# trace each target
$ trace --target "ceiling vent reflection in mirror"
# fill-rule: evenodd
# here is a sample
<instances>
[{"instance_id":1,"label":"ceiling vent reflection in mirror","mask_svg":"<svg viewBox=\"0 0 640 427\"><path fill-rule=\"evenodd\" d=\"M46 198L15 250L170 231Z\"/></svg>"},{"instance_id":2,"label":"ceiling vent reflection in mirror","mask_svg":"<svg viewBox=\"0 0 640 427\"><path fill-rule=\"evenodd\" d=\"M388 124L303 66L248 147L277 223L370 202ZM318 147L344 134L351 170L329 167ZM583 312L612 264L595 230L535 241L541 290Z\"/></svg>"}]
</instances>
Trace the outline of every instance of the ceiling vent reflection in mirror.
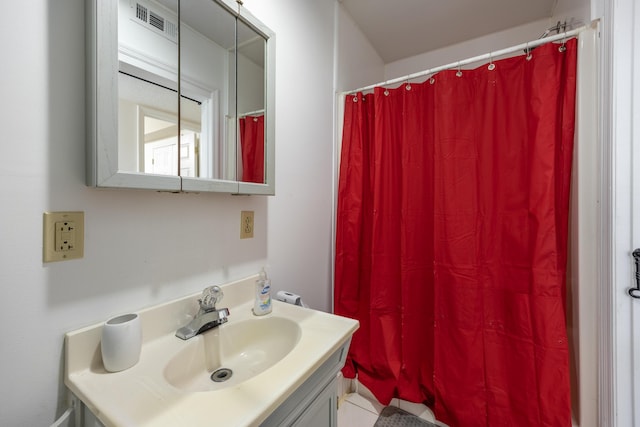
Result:
<instances>
[{"instance_id":1,"label":"ceiling vent reflection in mirror","mask_svg":"<svg viewBox=\"0 0 640 427\"><path fill-rule=\"evenodd\" d=\"M176 24L162 15L162 13L155 10L151 10L148 4L139 1L135 3L135 16L133 16L133 6L131 7L132 13L131 19L149 29L162 35L177 44L177 37L178 29Z\"/></svg>"}]
</instances>

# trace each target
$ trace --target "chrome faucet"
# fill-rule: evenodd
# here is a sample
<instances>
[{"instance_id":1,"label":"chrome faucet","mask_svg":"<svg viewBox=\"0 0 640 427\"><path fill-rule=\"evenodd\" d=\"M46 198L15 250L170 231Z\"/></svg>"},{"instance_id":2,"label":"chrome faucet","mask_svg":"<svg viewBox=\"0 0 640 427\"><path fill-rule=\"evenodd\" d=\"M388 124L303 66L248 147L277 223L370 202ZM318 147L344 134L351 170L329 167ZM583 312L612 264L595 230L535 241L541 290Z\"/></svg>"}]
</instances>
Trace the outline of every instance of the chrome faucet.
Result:
<instances>
[{"instance_id":1,"label":"chrome faucet","mask_svg":"<svg viewBox=\"0 0 640 427\"><path fill-rule=\"evenodd\" d=\"M223 298L223 292L219 286L212 286L204 289L202 294L202 298L198 299L200 308L195 316L190 323L185 326L178 329L175 335L179 338L186 340L191 338L208 330L216 327L228 321L229 312L228 308L216 309L215 305Z\"/></svg>"}]
</instances>

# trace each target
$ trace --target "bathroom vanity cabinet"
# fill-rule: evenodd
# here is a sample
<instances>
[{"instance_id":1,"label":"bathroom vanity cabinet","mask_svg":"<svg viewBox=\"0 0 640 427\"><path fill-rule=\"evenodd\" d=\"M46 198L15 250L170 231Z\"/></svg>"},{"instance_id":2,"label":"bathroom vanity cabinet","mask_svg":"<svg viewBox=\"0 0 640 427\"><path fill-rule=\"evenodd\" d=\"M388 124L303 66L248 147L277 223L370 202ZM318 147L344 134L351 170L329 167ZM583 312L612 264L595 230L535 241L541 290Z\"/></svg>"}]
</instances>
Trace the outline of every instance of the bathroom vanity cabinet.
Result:
<instances>
[{"instance_id":1,"label":"bathroom vanity cabinet","mask_svg":"<svg viewBox=\"0 0 640 427\"><path fill-rule=\"evenodd\" d=\"M252 314L254 285L257 275L221 286L224 293L223 306L229 308L230 315L227 323L184 341L174 336L188 314L197 312L199 293L137 312L143 327L143 344L139 362L129 369L114 373L106 372L102 360L100 342L102 323L67 333L65 337L65 383L74 399L77 410L76 426L103 426L172 427L179 425L194 427L216 424L238 427L335 427L337 423L337 374L344 365L352 335L360 324L355 320L276 301L270 314L258 317ZM234 371L224 383L212 381L212 372L222 369Z\"/></svg>"},{"instance_id":2,"label":"bathroom vanity cabinet","mask_svg":"<svg viewBox=\"0 0 640 427\"><path fill-rule=\"evenodd\" d=\"M278 427L282 426L301 427L337 427L337 374L344 364L349 344L348 342L332 355L328 361L324 364L277 409L262 423L260 427Z\"/></svg>"}]
</instances>

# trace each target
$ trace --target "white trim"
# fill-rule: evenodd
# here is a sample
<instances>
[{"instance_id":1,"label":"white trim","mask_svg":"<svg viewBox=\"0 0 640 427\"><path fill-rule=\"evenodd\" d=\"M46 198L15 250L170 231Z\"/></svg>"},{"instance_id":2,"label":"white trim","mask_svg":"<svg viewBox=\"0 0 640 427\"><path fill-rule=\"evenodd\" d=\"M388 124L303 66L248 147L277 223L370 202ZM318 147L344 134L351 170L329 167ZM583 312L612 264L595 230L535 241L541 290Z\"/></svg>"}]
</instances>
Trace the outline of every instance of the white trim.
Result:
<instances>
[{"instance_id":1,"label":"white trim","mask_svg":"<svg viewBox=\"0 0 640 427\"><path fill-rule=\"evenodd\" d=\"M610 15L611 3L607 3L607 12L600 24L601 45L600 78L599 96L602 107L599 113L601 126L600 130L601 146L599 184L601 197L600 216L597 244L599 248L599 283L599 301L597 316L600 327L598 336L599 358L598 382L599 407L599 425L603 427L613 427L615 423L615 376L614 343L615 327L612 298L613 291L611 287L613 271L612 254L613 230L613 220L614 216L612 210L613 197L612 184L612 151L611 144L613 132L611 110L612 101L611 80L612 71L611 60L612 55L611 48L612 44Z\"/></svg>"},{"instance_id":2,"label":"white trim","mask_svg":"<svg viewBox=\"0 0 640 427\"><path fill-rule=\"evenodd\" d=\"M574 151L571 192L569 285L571 299L569 304L571 317L568 321L568 331L573 360L572 379L572 392L577 394L573 397L572 413L574 425L585 427L598 427L598 336L599 324L595 315L599 300L598 289L598 245L593 242L597 240L598 223L600 218L598 176L600 152L599 123L598 81L599 40L597 27L593 26L578 35L578 54L576 108L576 134Z\"/></svg>"},{"instance_id":3,"label":"white trim","mask_svg":"<svg viewBox=\"0 0 640 427\"><path fill-rule=\"evenodd\" d=\"M613 331L614 389L614 426L635 426L633 406L633 376L632 322L633 302L626 292L632 272L629 256L632 245L632 202L630 189L632 180L631 162L632 144L632 123L631 119L633 76L633 0L620 0L613 3L613 11L611 23L612 61L612 138L611 143L612 151L613 202L612 223L613 234L612 249L612 309L614 316Z\"/></svg>"},{"instance_id":4,"label":"white trim","mask_svg":"<svg viewBox=\"0 0 640 427\"><path fill-rule=\"evenodd\" d=\"M632 69L630 85L632 99L631 112L631 133L630 146L631 152L629 157L630 161L631 173L630 181L631 185L631 211L630 226L632 230L631 237L631 245L628 249L629 254L640 246L640 206L640 42L640 7L636 0L633 4L632 26L630 39L632 50L631 55ZM640 371L636 366L640 358L640 309L640 300L631 299L632 313L631 323L632 333L631 339L632 345L631 365L633 386L631 408L633 412L634 426L640 422ZM635 265L628 263L630 270L629 274L630 282L627 286L636 287L635 276ZM627 261L632 261L630 256Z\"/></svg>"},{"instance_id":5,"label":"white trim","mask_svg":"<svg viewBox=\"0 0 640 427\"><path fill-rule=\"evenodd\" d=\"M340 6L339 2L334 1L333 34L333 89L334 93L333 114L333 130L332 165L331 220L330 270L330 309L333 314L335 311L335 267L336 245L337 207L337 203L339 172L339 160L341 153L340 146L342 138L339 130L344 119L340 111L340 101L344 101L337 91L338 84L339 42L340 33L339 28L339 22Z\"/></svg>"}]
</instances>

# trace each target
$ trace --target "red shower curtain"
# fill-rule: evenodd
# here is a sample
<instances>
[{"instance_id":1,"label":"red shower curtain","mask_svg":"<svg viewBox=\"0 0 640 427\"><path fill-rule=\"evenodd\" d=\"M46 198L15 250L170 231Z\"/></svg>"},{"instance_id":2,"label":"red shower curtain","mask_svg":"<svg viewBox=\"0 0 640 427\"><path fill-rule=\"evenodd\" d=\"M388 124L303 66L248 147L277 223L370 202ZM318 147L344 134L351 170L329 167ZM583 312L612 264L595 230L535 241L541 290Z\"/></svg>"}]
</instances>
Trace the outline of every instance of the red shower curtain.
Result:
<instances>
[{"instance_id":1,"label":"red shower curtain","mask_svg":"<svg viewBox=\"0 0 640 427\"><path fill-rule=\"evenodd\" d=\"M571 38L564 46L549 44L536 48L529 60L524 56L506 59L471 70L441 72L429 80L392 89L376 88L373 94L349 95L346 100L337 215L335 290L335 313L358 319L362 327L355 333L344 372L347 377L357 376L385 405L394 397L430 405L438 418L453 427L567 427L571 425L568 347L565 322L565 299L569 194L574 127L576 40Z\"/></svg>"},{"instance_id":2,"label":"red shower curtain","mask_svg":"<svg viewBox=\"0 0 640 427\"><path fill-rule=\"evenodd\" d=\"M242 156L242 182L264 183L264 115L259 116L247 116L239 119L240 140Z\"/></svg>"}]
</instances>

